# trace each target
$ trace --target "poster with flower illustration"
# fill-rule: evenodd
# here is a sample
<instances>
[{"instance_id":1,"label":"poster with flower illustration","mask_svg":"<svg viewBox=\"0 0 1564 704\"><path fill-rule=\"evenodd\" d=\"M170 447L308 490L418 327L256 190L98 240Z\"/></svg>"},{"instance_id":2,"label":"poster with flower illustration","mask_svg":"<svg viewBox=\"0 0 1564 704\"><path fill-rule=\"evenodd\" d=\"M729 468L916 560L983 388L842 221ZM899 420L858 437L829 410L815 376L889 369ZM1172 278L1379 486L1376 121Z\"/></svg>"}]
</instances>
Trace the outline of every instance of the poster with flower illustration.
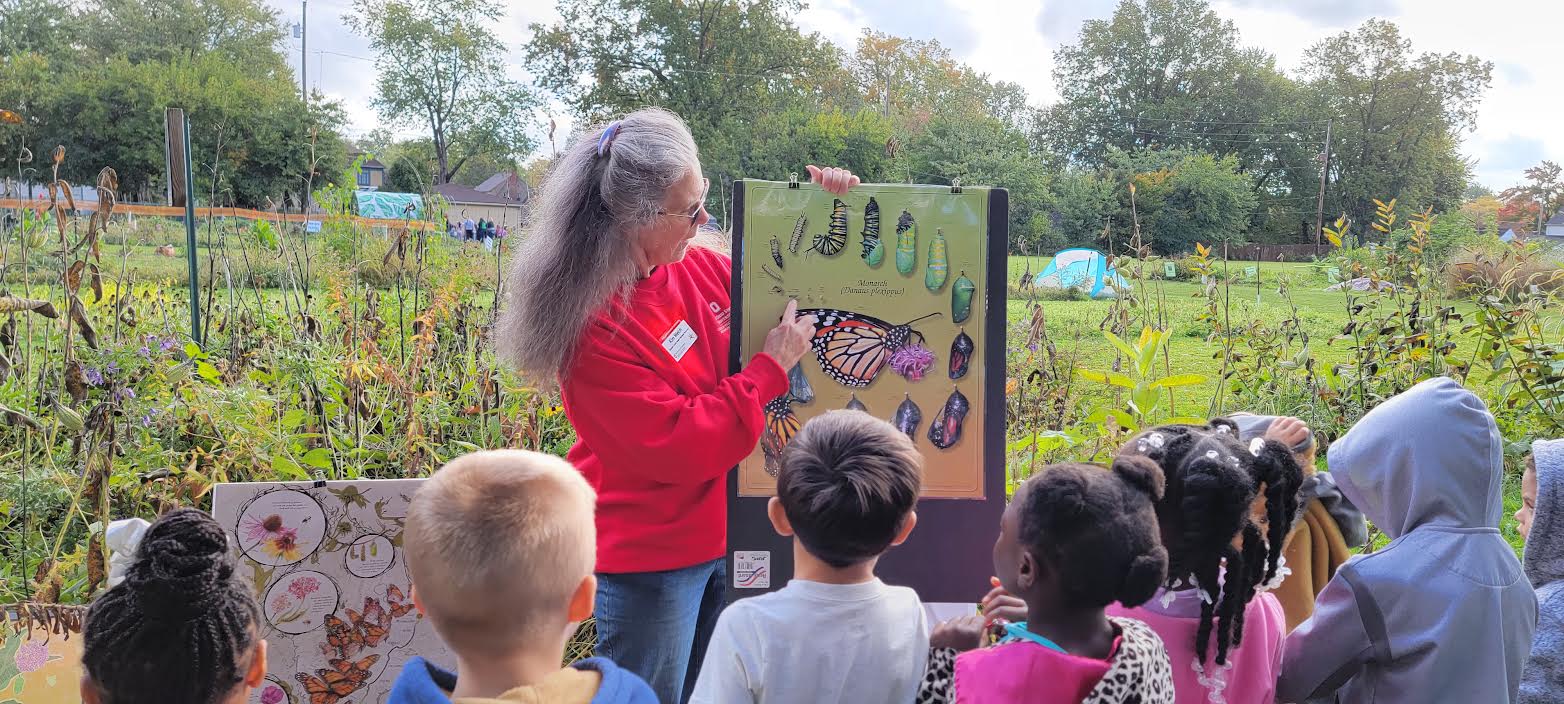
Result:
<instances>
[{"instance_id":1,"label":"poster with flower illustration","mask_svg":"<svg viewBox=\"0 0 1564 704\"><path fill-rule=\"evenodd\" d=\"M72 704L81 701L80 694L82 639L79 633L55 633L41 623L15 631L5 628L0 645L0 704Z\"/></svg>"},{"instance_id":2,"label":"poster with flower illustration","mask_svg":"<svg viewBox=\"0 0 1564 704\"><path fill-rule=\"evenodd\" d=\"M289 483L220 484L214 489L213 514L230 532L241 559L241 574L253 584L262 610L262 636L269 641L267 681L252 693L251 704L351 704L384 702L399 671L413 655L446 666L454 666L454 657L412 605L406 568L401 554L402 532L409 500L423 479Z\"/></svg>"}]
</instances>

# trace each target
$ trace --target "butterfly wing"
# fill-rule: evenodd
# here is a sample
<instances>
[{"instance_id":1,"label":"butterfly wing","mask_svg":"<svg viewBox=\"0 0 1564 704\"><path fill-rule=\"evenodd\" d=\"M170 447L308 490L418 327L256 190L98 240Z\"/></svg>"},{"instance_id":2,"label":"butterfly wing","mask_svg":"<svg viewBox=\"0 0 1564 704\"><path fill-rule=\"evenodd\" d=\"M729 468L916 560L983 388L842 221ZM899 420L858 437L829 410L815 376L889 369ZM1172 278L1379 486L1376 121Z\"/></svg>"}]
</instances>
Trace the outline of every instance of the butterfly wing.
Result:
<instances>
[{"instance_id":1,"label":"butterfly wing","mask_svg":"<svg viewBox=\"0 0 1564 704\"><path fill-rule=\"evenodd\" d=\"M860 388L868 386L877 376L889 358L888 336L896 326L872 316L833 309L800 309L797 314L816 316L816 333L812 340L812 348L824 372L835 381L849 387Z\"/></svg>"},{"instance_id":2,"label":"butterfly wing","mask_svg":"<svg viewBox=\"0 0 1564 704\"><path fill-rule=\"evenodd\" d=\"M365 597L365 602L363 616L363 621L368 623L377 624L382 627L388 626L391 620L391 618L382 606L379 600L369 597Z\"/></svg>"},{"instance_id":3,"label":"butterfly wing","mask_svg":"<svg viewBox=\"0 0 1564 704\"><path fill-rule=\"evenodd\" d=\"M301 672L295 674L295 679L303 685L310 704L336 704L344 695L334 693L329 685L318 677Z\"/></svg>"},{"instance_id":4,"label":"butterfly wing","mask_svg":"<svg viewBox=\"0 0 1564 704\"><path fill-rule=\"evenodd\" d=\"M326 639L329 646L335 649L341 657L353 657L364 645L363 638L355 627L335 616L329 614L325 617L326 623Z\"/></svg>"},{"instance_id":5,"label":"butterfly wing","mask_svg":"<svg viewBox=\"0 0 1564 704\"><path fill-rule=\"evenodd\" d=\"M405 595L397 585L393 584L387 586L386 593L386 604L390 611L392 618L399 618L415 609L415 607L411 602L407 601Z\"/></svg>"}]
</instances>

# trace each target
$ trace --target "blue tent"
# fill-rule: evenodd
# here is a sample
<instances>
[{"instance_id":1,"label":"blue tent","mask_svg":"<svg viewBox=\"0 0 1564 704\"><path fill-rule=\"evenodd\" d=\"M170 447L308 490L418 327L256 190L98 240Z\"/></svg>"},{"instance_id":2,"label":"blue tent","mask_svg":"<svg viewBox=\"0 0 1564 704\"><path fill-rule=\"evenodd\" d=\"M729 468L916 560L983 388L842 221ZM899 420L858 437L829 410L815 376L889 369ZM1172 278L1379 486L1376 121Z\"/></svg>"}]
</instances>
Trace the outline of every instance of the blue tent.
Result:
<instances>
[{"instance_id":1,"label":"blue tent","mask_svg":"<svg viewBox=\"0 0 1564 704\"><path fill-rule=\"evenodd\" d=\"M1129 283L1110 266L1105 255L1097 250L1081 248L1073 248L1060 251L1034 280L1034 285L1041 288L1079 288L1094 298L1111 298L1116 296L1119 289L1128 289Z\"/></svg>"}]
</instances>

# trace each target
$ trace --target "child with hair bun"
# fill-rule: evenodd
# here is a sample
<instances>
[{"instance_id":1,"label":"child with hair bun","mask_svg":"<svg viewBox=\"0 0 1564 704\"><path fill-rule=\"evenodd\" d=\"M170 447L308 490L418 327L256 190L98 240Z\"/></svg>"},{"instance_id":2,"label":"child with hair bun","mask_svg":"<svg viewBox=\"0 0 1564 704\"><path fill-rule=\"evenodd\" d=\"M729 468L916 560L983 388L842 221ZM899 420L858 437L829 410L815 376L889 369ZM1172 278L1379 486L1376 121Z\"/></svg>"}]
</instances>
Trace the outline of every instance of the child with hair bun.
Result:
<instances>
[{"instance_id":1,"label":"child with hair bun","mask_svg":"<svg viewBox=\"0 0 1564 704\"><path fill-rule=\"evenodd\" d=\"M1152 597L1164 580L1169 556L1160 543L1153 502L1163 494L1163 476L1156 464L1141 456L1116 460L1110 470L1086 464L1051 465L1018 487L1004 513L993 554L1000 587L1024 603L1025 621L1004 625L1005 637L994 647L979 649L986 623L977 615L941 623L931 636L930 666L918 702L1148 704L1173 703L1174 697L1169 661L1161 638L1141 621L1107 615L1105 608L1114 601L1136 605Z\"/></svg>"},{"instance_id":2,"label":"child with hair bun","mask_svg":"<svg viewBox=\"0 0 1564 704\"><path fill-rule=\"evenodd\" d=\"M1221 418L1205 426L1173 425L1154 428L1134 437L1120 451L1118 462L1140 459L1160 466L1167 485L1156 506L1161 538L1169 553L1167 581L1153 598L1140 605L1124 602L1109 608L1108 614L1142 620L1164 639L1172 665L1174 686L1178 704L1270 704L1274 698L1286 628L1282 605L1263 588L1278 581L1280 557L1298 511L1302 473L1288 447L1271 439L1256 438L1247 444L1240 441L1237 425Z\"/></svg>"},{"instance_id":3,"label":"child with hair bun","mask_svg":"<svg viewBox=\"0 0 1564 704\"><path fill-rule=\"evenodd\" d=\"M101 595L89 608L84 627L82 701L88 704L234 704L247 701L250 691L262 683L266 672L266 641L258 637L259 608L249 588L235 579L236 564L223 527L202 511L185 508L166 513L146 530L124 580Z\"/></svg>"}]
</instances>

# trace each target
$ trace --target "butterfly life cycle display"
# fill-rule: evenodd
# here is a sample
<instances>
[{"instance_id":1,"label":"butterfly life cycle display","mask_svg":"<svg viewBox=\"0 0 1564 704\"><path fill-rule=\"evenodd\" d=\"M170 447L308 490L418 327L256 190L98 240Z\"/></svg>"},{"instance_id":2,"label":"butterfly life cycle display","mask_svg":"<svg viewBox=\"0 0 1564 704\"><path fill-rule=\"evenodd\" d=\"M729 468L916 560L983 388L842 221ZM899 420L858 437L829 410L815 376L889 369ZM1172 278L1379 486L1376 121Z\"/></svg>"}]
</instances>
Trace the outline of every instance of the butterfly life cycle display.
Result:
<instances>
[{"instance_id":1,"label":"butterfly life cycle display","mask_svg":"<svg viewBox=\"0 0 1564 704\"><path fill-rule=\"evenodd\" d=\"M838 196L813 184L746 180L735 183L734 212L732 368L737 372L759 350L790 299L798 301L799 314L816 318L810 352L789 373L790 391L764 404L766 428L754 451L740 463L731 487L730 541L734 550L756 556L770 531L763 502L774 493L783 450L806 421L830 410L852 408L885 419L907 434L925 458L919 524L908 546L949 525L971 521L990 543L1003 505L1003 404L1008 196L1004 189L867 183ZM780 588L791 557L775 553L777 564L737 563L732 568L736 590ZM758 579L764 569L777 579Z\"/></svg>"},{"instance_id":2,"label":"butterfly life cycle display","mask_svg":"<svg viewBox=\"0 0 1564 704\"><path fill-rule=\"evenodd\" d=\"M454 657L413 606L408 573L401 552L403 526L409 501L423 479L221 484L214 488L213 515L228 531L240 558L240 577L252 583L262 608L261 636L269 642L267 681L251 693L251 703L339 704L384 701L404 663L416 655L446 667L454 666Z\"/></svg>"}]
</instances>

